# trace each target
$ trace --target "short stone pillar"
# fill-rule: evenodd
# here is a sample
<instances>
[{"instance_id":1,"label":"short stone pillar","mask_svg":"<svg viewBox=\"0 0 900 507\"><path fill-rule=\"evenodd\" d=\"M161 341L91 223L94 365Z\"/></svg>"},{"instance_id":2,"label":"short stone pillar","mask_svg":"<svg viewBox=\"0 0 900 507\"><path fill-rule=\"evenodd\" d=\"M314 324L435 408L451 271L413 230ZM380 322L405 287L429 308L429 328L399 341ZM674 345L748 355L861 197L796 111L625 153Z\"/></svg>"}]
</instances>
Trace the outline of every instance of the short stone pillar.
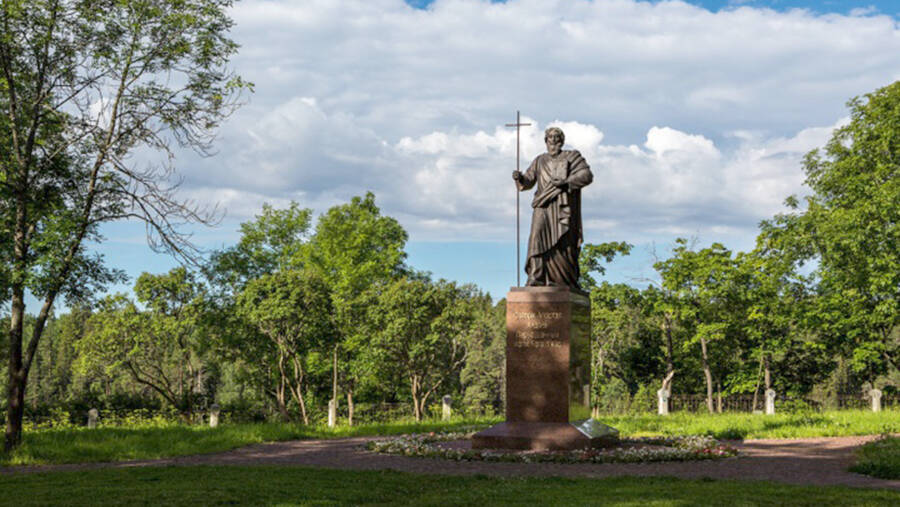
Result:
<instances>
[{"instance_id":1,"label":"short stone pillar","mask_svg":"<svg viewBox=\"0 0 900 507\"><path fill-rule=\"evenodd\" d=\"M767 389L765 393L766 397L765 411L766 415L775 415L775 404L776 392L772 389Z\"/></svg>"},{"instance_id":2,"label":"short stone pillar","mask_svg":"<svg viewBox=\"0 0 900 507\"><path fill-rule=\"evenodd\" d=\"M442 420L446 421L450 419L452 415L452 399L450 395L446 395L442 397Z\"/></svg>"},{"instance_id":3,"label":"short stone pillar","mask_svg":"<svg viewBox=\"0 0 900 507\"><path fill-rule=\"evenodd\" d=\"M97 427L99 416L99 411L95 408L93 408L88 411L88 415L87 426L92 429Z\"/></svg>"},{"instance_id":4,"label":"short stone pillar","mask_svg":"<svg viewBox=\"0 0 900 507\"><path fill-rule=\"evenodd\" d=\"M220 406L214 403L209 410L209 424L210 428L215 428L219 425Z\"/></svg>"},{"instance_id":5,"label":"short stone pillar","mask_svg":"<svg viewBox=\"0 0 900 507\"><path fill-rule=\"evenodd\" d=\"M669 407L670 391L664 389L660 389L657 391L658 401L658 415L669 415Z\"/></svg>"},{"instance_id":6,"label":"short stone pillar","mask_svg":"<svg viewBox=\"0 0 900 507\"><path fill-rule=\"evenodd\" d=\"M871 406L873 412L880 412L882 407L881 398L882 400L882 391L878 389L873 389L868 392L871 398Z\"/></svg>"},{"instance_id":7,"label":"short stone pillar","mask_svg":"<svg viewBox=\"0 0 900 507\"><path fill-rule=\"evenodd\" d=\"M328 427L335 427L337 422L337 401L334 399L330 399L328 405L328 421L327 423Z\"/></svg>"},{"instance_id":8,"label":"short stone pillar","mask_svg":"<svg viewBox=\"0 0 900 507\"><path fill-rule=\"evenodd\" d=\"M586 408L591 408L591 403L590 396L591 386L590 384L583 384L583 403Z\"/></svg>"}]
</instances>

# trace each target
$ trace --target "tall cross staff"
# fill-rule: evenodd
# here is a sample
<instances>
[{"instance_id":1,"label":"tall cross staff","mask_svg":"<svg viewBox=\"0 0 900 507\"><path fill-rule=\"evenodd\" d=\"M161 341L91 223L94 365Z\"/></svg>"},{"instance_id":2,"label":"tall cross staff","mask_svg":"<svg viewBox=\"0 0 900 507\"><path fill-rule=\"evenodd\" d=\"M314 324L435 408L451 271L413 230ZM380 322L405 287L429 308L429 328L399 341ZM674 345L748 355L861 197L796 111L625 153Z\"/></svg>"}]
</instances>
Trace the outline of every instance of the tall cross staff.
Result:
<instances>
[{"instance_id":1,"label":"tall cross staff","mask_svg":"<svg viewBox=\"0 0 900 507\"><path fill-rule=\"evenodd\" d=\"M520 265L520 199L518 185L516 187L516 260L517 286L520 286L520 274L521 272ZM517 109L517 114L516 123L512 124L506 124L507 127L515 127L517 135L516 154L516 171L519 171L520 167L520 127L525 126L530 126L530 123L521 123L520 118L520 113Z\"/></svg>"}]
</instances>

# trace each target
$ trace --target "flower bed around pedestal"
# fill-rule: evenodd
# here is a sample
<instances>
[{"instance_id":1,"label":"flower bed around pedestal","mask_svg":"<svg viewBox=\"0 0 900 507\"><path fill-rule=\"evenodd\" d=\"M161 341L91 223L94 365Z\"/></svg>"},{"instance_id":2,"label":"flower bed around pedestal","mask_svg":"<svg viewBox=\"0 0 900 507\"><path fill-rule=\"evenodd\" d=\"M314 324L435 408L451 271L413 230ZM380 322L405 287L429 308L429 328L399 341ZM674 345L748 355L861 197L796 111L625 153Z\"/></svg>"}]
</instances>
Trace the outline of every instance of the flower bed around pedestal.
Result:
<instances>
[{"instance_id":1,"label":"flower bed around pedestal","mask_svg":"<svg viewBox=\"0 0 900 507\"><path fill-rule=\"evenodd\" d=\"M721 443L710 436L699 436L621 439L618 446L602 449L563 451L526 451L492 450L446 447L442 443L470 440L473 433L428 433L407 435L368 442L367 449L375 452L407 456L449 459L459 461L478 461L544 463L634 463L718 459L736 456L739 452L735 448Z\"/></svg>"}]
</instances>

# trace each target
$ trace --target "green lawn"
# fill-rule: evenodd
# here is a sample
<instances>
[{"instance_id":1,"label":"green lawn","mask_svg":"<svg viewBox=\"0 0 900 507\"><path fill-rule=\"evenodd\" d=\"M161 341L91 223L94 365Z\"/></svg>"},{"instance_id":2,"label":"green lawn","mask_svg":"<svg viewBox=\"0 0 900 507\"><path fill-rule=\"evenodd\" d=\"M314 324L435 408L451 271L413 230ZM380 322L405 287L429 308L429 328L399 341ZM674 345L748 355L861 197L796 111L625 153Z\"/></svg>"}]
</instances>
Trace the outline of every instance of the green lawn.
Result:
<instances>
[{"instance_id":1,"label":"green lawn","mask_svg":"<svg viewBox=\"0 0 900 507\"><path fill-rule=\"evenodd\" d=\"M851 469L851 471L885 479L900 479L900 437L887 437L866 444L857 451L858 461Z\"/></svg>"},{"instance_id":2,"label":"green lawn","mask_svg":"<svg viewBox=\"0 0 900 507\"><path fill-rule=\"evenodd\" d=\"M674 413L667 416L649 415L600 417L601 421L619 429L621 434L631 436L683 435L706 434L722 439L796 438L862 435L889 433L900 433L900 410L890 410L877 413L865 410L843 410L838 411L767 415L743 413L705 414Z\"/></svg>"},{"instance_id":3,"label":"green lawn","mask_svg":"<svg viewBox=\"0 0 900 507\"><path fill-rule=\"evenodd\" d=\"M730 505L900 505L900 492L834 487L802 487L763 482L684 480L668 478L620 478L598 479L455 477L411 474L391 471L351 471L282 467L150 467L0 476L0 505L220 505L224 504L283 505L355 505L378 504L423 505L579 505L596 504L629 506Z\"/></svg>"},{"instance_id":4,"label":"green lawn","mask_svg":"<svg viewBox=\"0 0 900 507\"><path fill-rule=\"evenodd\" d=\"M334 428L283 423L227 424L214 429L204 426L191 426L173 423L167 424L138 425L126 427L43 429L24 433L23 444L10 455L0 455L0 464L9 465L101 462L141 459L150 459L225 451L254 443L314 438L335 438L355 436L389 435L435 431L454 431L474 427L488 427L498 419L458 419L447 422L436 421L406 422L387 424L373 424L350 427L345 426Z\"/></svg>"},{"instance_id":5,"label":"green lawn","mask_svg":"<svg viewBox=\"0 0 900 507\"><path fill-rule=\"evenodd\" d=\"M386 435L434 431L452 431L468 427L487 427L499 421L499 417L476 419L456 419L447 423L436 421L377 424L348 427L344 426L333 429L281 423L247 424L227 424L214 429L202 426L188 426L174 423L124 427L47 429L25 432L22 446L11 455L0 456L0 464L9 465L116 461L136 459L149 459L224 451L253 443L310 438L331 438L351 436ZM861 410L802 414L780 414L772 416L748 414L673 414L665 417L654 415L600 417L602 421L620 430L622 436L656 436L708 434L721 439L764 438L785 438L900 433L900 411L892 410L876 413Z\"/></svg>"}]
</instances>

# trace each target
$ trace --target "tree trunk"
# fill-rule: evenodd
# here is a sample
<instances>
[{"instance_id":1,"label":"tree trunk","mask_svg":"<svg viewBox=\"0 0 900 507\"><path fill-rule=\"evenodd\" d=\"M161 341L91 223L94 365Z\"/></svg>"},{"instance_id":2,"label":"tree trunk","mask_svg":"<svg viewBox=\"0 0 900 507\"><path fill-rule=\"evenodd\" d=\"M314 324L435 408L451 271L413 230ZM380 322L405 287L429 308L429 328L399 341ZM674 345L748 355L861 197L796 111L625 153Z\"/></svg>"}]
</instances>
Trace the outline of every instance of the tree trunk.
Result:
<instances>
[{"instance_id":1,"label":"tree trunk","mask_svg":"<svg viewBox=\"0 0 900 507\"><path fill-rule=\"evenodd\" d=\"M751 412L755 411L757 406L759 389L762 375L764 359L764 351L760 351L760 358L757 379L754 391L752 403Z\"/></svg>"},{"instance_id":2,"label":"tree trunk","mask_svg":"<svg viewBox=\"0 0 900 507\"><path fill-rule=\"evenodd\" d=\"M671 321L667 314L664 318L664 333L666 337L666 376L663 381L661 388L670 393L675 372Z\"/></svg>"},{"instance_id":3,"label":"tree trunk","mask_svg":"<svg viewBox=\"0 0 900 507\"><path fill-rule=\"evenodd\" d=\"M5 450L9 452L21 443L21 439L24 411L25 382L18 379L19 375L15 374L11 368L9 378L8 394L7 403L7 422L5 438Z\"/></svg>"},{"instance_id":4,"label":"tree trunk","mask_svg":"<svg viewBox=\"0 0 900 507\"><path fill-rule=\"evenodd\" d=\"M348 415L348 425L351 426L353 425L354 406L353 401L353 396L352 389L348 388L347 393Z\"/></svg>"},{"instance_id":5,"label":"tree trunk","mask_svg":"<svg viewBox=\"0 0 900 507\"><path fill-rule=\"evenodd\" d=\"M701 343L702 361L702 365L705 377L707 394L707 406L709 414L714 412L713 401L713 381L710 368L708 362L707 346L705 338L701 337L700 341Z\"/></svg>"},{"instance_id":6,"label":"tree trunk","mask_svg":"<svg viewBox=\"0 0 900 507\"><path fill-rule=\"evenodd\" d=\"M722 412L722 402L721 387L719 382L716 382L717 398L717 413L721 414Z\"/></svg>"},{"instance_id":7,"label":"tree trunk","mask_svg":"<svg viewBox=\"0 0 900 507\"><path fill-rule=\"evenodd\" d=\"M303 394L303 386L304 374L299 360L295 354L291 359L293 368L294 378L294 383L291 391L301 410L301 415L305 426L310 424L305 404L305 400Z\"/></svg>"},{"instance_id":8,"label":"tree trunk","mask_svg":"<svg viewBox=\"0 0 900 507\"><path fill-rule=\"evenodd\" d=\"M12 287L12 307L10 316L8 377L7 394L7 420L4 449L9 452L21 442L21 438L24 410L24 400L27 375L23 368L22 353L25 303L24 305L24 290L20 282Z\"/></svg>"},{"instance_id":9,"label":"tree trunk","mask_svg":"<svg viewBox=\"0 0 900 507\"><path fill-rule=\"evenodd\" d=\"M418 422L421 421L421 415L418 396L418 377L414 375L411 378L411 392L413 404L415 420Z\"/></svg>"},{"instance_id":10,"label":"tree trunk","mask_svg":"<svg viewBox=\"0 0 900 507\"><path fill-rule=\"evenodd\" d=\"M335 406L335 411L337 408L338 386L338 364L337 357L338 349L336 345L333 350L333 375L332 396L332 400L334 400Z\"/></svg>"},{"instance_id":11,"label":"tree trunk","mask_svg":"<svg viewBox=\"0 0 900 507\"><path fill-rule=\"evenodd\" d=\"M771 375L769 357L768 352L764 356L764 375L766 390L771 389Z\"/></svg>"},{"instance_id":12,"label":"tree trunk","mask_svg":"<svg viewBox=\"0 0 900 507\"><path fill-rule=\"evenodd\" d=\"M280 349L279 354L279 359L278 364L280 380L276 390L276 400L278 407L278 409L284 421L288 421L290 418L286 408L286 398L285 394L287 381L284 366L284 353Z\"/></svg>"}]
</instances>

